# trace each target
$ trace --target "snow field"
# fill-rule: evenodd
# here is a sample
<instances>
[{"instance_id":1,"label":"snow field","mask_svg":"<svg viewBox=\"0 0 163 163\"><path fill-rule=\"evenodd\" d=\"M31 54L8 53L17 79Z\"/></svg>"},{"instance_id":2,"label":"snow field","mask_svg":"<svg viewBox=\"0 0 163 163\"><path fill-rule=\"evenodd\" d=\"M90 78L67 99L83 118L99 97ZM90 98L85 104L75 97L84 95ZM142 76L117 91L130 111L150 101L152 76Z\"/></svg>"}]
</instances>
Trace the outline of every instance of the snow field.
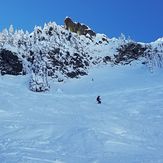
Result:
<instances>
[{"instance_id":1,"label":"snow field","mask_svg":"<svg viewBox=\"0 0 163 163\"><path fill-rule=\"evenodd\" d=\"M143 67L139 65L134 66L118 67L100 67L90 70L89 75L79 79L73 80L69 80L64 83L59 83L51 84L51 91L43 93L35 93L30 91L27 87L28 77L0 76L0 155L0 162L5 163L163 163L163 132L162 128L163 120L163 75L158 71L151 74ZM97 94L101 96L102 104L98 105L96 101Z\"/></svg>"}]
</instances>

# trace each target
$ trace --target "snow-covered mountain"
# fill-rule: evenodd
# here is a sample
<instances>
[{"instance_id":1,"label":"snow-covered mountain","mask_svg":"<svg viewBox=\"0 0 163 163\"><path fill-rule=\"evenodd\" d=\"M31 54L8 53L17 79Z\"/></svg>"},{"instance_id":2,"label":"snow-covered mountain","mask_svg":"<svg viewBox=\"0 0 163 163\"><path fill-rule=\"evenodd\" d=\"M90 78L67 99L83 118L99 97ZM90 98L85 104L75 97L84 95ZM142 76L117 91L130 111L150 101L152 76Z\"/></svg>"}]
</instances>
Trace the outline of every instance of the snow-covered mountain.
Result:
<instances>
[{"instance_id":1,"label":"snow-covered mountain","mask_svg":"<svg viewBox=\"0 0 163 163\"><path fill-rule=\"evenodd\" d=\"M132 39L126 39L124 35L120 36L120 38L109 38L103 34L97 34L84 24L73 22L70 18L66 18L64 27L56 24L57 23L49 23L44 25L44 27L35 27L32 33L25 32L22 30L14 30L13 26L10 26L9 30L5 29L0 33L0 74L23 75L30 74L29 84L29 88L34 91L44 91L50 89L49 80L52 80L62 82L69 78L78 78L89 73L89 68L99 65L109 64L113 66L120 64L124 65L127 64L132 64L133 61L137 60L149 67L151 71L155 67L162 67L163 45L162 39L158 39L157 41L147 44L134 42Z\"/></svg>"},{"instance_id":2,"label":"snow-covered mountain","mask_svg":"<svg viewBox=\"0 0 163 163\"><path fill-rule=\"evenodd\" d=\"M105 35L96 33L84 24L73 22L70 18L66 18L64 26L60 26L54 23L48 23L42 28L37 26L32 33L25 32L21 30L15 31L12 26L7 30L3 30L0 34L0 139L0 163L163 163L163 132L162 128L163 120L163 72L162 74L163 39L159 39L151 43L139 43L127 38L123 35L118 38L109 38ZM96 97L100 95L102 103L97 105Z\"/></svg>"}]
</instances>

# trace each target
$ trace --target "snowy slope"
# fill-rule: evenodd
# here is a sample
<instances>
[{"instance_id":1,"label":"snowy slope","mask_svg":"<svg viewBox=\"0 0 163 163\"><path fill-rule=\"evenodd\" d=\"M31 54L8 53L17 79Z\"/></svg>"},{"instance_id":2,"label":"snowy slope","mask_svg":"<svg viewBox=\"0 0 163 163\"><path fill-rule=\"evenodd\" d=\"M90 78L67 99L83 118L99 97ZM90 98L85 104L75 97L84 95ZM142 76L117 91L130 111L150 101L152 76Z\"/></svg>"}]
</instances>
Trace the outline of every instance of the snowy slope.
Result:
<instances>
[{"instance_id":1,"label":"snowy slope","mask_svg":"<svg viewBox=\"0 0 163 163\"><path fill-rule=\"evenodd\" d=\"M140 64L145 64L152 72L155 67L163 67L163 39L159 39L151 43L139 43L127 38L123 34L118 38L108 38L106 35L93 32L88 26L78 23L74 23L70 18L66 18L64 26L58 25L54 22L50 22L43 27L35 26L33 33L25 32L22 30L14 30L13 26L10 26L9 30L5 29L0 33L0 74L3 75L9 74L16 75L27 75L31 77L27 85L31 91L40 92L49 90L51 86L50 80L61 82L66 81L72 78L79 78L88 74L92 68L96 66L109 65L115 66L116 65L122 65L131 64L135 61L139 61Z\"/></svg>"},{"instance_id":2,"label":"snowy slope","mask_svg":"<svg viewBox=\"0 0 163 163\"><path fill-rule=\"evenodd\" d=\"M163 75L160 69L151 74L145 66L135 63L132 66L102 66L91 69L88 76L85 76L80 79L70 79L65 82L59 83L52 82L50 91L43 93L37 93L29 91L27 84L29 76L1 76L0 79L0 153L0 162L3 163L163 163L163 132L162 128L163 120ZM96 102L97 95L100 95L103 103L99 106Z\"/></svg>"}]
</instances>

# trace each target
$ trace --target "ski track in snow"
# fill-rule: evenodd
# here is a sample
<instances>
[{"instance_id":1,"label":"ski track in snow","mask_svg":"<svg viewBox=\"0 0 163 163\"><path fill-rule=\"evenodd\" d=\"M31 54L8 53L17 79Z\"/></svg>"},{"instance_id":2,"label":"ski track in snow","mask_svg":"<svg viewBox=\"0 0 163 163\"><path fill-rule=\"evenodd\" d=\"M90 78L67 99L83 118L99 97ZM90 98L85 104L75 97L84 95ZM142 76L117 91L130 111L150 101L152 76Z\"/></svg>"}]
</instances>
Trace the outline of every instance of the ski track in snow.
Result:
<instances>
[{"instance_id":1,"label":"ski track in snow","mask_svg":"<svg viewBox=\"0 0 163 163\"><path fill-rule=\"evenodd\" d=\"M139 76L141 81L139 86L133 84L137 82L130 75L126 80L126 76L122 75L121 80L124 87L107 84L112 82L112 78L106 81L101 79L95 81L93 88L90 81L88 85L89 78L96 77L93 71L90 75L81 80L77 80L75 84L79 83L80 89L68 83L64 85L55 85L51 92L43 93L34 93L29 91L25 84L26 77L0 77L0 128L0 163L163 163L163 132L162 128L163 122L163 86L162 82L163 78L157 79L157 84L151 75L148 79L152 79L149 84ZM103 104L98 105L95 100L100 90ZM64 92L58 93L54 91L55 87L59 87ZM108 74L108 70L104 73L100 76ZM128 87L123 83L124 78ZM129 86L132 81L133 85ZM88 93L87 87L90 89ZM124 69L124 74L127 72ZM101 89L105 86L102 92ZM121 74L123 73L117 70Z\"/></svg>"}]
</instances>

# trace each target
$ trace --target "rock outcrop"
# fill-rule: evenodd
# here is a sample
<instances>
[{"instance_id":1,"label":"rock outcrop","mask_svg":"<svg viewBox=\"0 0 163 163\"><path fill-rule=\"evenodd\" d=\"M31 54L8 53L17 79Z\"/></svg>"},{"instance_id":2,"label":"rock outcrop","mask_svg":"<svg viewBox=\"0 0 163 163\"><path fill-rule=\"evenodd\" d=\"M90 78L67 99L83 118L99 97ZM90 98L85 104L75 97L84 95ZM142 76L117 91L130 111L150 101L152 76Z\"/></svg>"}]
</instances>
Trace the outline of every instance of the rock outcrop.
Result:
<instances>
[{"instance_id":1,"label":"rock outcrop","mask_svg":"<svg viewBox=\"0 0 163 163\"><path fill-rule=\"evenodd\" d=\"M86 35L89 34L92 38L92 36L96 36L96 33L87 26L78 22L78 23L73 22L71 18L67 17L64 21L65 27L66 29L72 32L76 33L80 35Z\"/></svg>"},{"instance_id":2,"label":"rock outcrop","mask_svg":"<svg viewBox=\"0 0 163 163\"><path fill-rule=\"evenodd\" d=\"M21 62L17 55L8 50L2 49L4 50L0 51L0 73L3 75L7 74L14 75L19 75L23 73L23 69L22 60Z\"/></svg>"},{"instance_id":3,"label":"rock outcrop","mask_svg":"<svg viewBox=\"0 0 163 163\"><path fill-rule=\"evenodd\" d=\"M122 45L118 48L117 49L118 54L114 56L115 58L115 64L120 64L118 63L124 64L128 64L132 62L134 60L136 60L140 58L141 57L143 57L147 48L147 47L138 43L134 42L130 42Z\"/></svg>"}]
</instances>

